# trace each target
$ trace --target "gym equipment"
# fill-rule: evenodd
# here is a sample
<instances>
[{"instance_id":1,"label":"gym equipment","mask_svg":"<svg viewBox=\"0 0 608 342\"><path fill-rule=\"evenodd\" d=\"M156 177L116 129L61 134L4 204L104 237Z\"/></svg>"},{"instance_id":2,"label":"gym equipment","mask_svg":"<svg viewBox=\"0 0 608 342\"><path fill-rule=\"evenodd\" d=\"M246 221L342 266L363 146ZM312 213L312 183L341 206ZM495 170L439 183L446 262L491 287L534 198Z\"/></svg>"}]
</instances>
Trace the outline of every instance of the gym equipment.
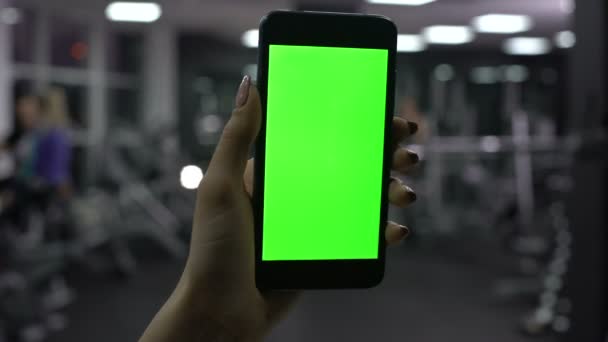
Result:
<instances>
[{"instance_id":1,"label":"gym equipment","mask_svg":"<svg viewBox=\"0 0 608 342\"><path fill-rule=\"evenodd\" d=\"M514 77L514 71L521 71L519 65L517 70L511 67L501 68L504 73L512 73L501 78L503 122L508 123L502 135L476 136L475 118L484 115L462 99L466 97L462 79L452 73L450 77L432 75L430 81L431 107L427 122L430 132L428 141L422 144L412 144L407 146L425 157L420 174L408 180L422 195L416 209L407 209L416 211L414 224L423 226L413 228L423 242L466 237L474 237L491 245L500 235L504 265L518 270L519 276L499 279L494 289L496 297L502 301L533 298L535 307L522 319L521 330L527 334L535 335L552 331L563 334L568 328L569 300L564 291L567 286L565 279L570 251L571 233L562 203L571 181L567 171L572 165L573 155L589 139L605 139L605 133L599 131L597 136L577 135L555 136L555 124L540 112L531 115L532 108L523 109L521 93L525 77ZM444 136L440 132L449 132L456 135Z\"/></svg>"},{"instance_id":2,"label":"gym equipment","mask_svg":"<svg viewBox=\"0 0 608 342\"><path fill-rule=\"evenodd\" d=\"M24 228L16 229L5 224L0 229L0 244L2 252L0 270L0 324L5 338L16 341L41 341L53 330L61 329L65 319L60 312L73 301L74 295L73 290L68 287L62 275L67 265L67 250L60 241L45 241L44 236L45 227L41 225L45 221L35 220L28 220L29 226ZM30 213L34 218L41 214Z\"/></svg>"},{"instance_id":3,"label":"gym equipment","mask_svg":"<svg viewBox=\"0 0 608 342\"><path fill-rule=\"evenodd\" d=\"M164 163L173 162L172 170L168 165L163 169L157 166L129 160L129 156L138 156L147 147L148 160L160 164L155 145L133 144L133 140L118 138L110 140L100 161L99 178L95 185L82 192L76 194L63 206L51 205L43 212L36 210L26 213L28 226L17 229L6 223L0 223L0 243L2 252L0 270L0 338L7 338L11 341L42 341L51 333L66 327L67 319L61 312L75 297L74 291L67 285L63 274L71 264L84 264L88 270L103 271L111 270L125 277L136 271L136 260L128 242L134 238L145 238L155 241L173 257L181 259L186 255L186 243L179 238L180 221L165 204L164 200L183 197L182 202L192 201L186 205L190 222L193 202L188 196L194 196L194 192L180 193L178 163L175 158L159 159ZM135 133L129 137L138 139ZM146 175L146 171L157 174Z\"/></svg>"}]
</instances>

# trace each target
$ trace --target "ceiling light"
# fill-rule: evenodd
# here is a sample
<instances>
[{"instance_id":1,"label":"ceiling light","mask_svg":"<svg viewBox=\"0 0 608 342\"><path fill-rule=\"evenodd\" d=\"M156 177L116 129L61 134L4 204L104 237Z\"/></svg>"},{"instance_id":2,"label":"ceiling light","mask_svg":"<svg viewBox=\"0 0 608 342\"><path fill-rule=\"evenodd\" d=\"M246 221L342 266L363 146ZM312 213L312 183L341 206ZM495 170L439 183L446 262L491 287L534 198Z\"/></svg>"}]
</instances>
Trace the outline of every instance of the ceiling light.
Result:
<instances>
[{"instance_id":1,"label":"ceiling light","mask_svg":"<svg viewBox=\"0 0 608 342\"><path fill-rule=\"evenodd\" d=\"M162 13L160 5L156 3L148 2L112 2L106 7L105 11L106 17L110 20L114 21L137 22L144 22L146 23L153 22L159 19Z\"/></svg>"},{"instance_id":2,"label":"ceiling light","mask_svg":"<svg viewBox=\"0 0 608 342\"><path fill-rule=\"evenodd\" d=\"M529 16L523 15L501 14L488 14L473 18L472 25L477 32L488 33L492 33L509 34L527 31L532 27L532 20Z\"/></svg>"},{"instance_id":3,"label":"ceiling light","mask_svg":"<svg viewBox=\"0 0 608 342\"><path fill-rule=\"evenodd\" d=\"M551 49L549 42L546 38L534 37L514 37L506 40L503 44L503 51L508 54L515 55L539 55L548 53Z\"/></svg>"},{"instance_id":4,"label":"ceiling light","mask_svg":"<svg viewBox=\"0 0 608 342\"><path fill-rule=\"evenodd\" d=\"M426 49L426 44L420 35L408 34L399 34L397 37L397 52L417 52L422 51Z\"/></svg>"},{"instance_id":5,"label":"ceiling light","mask_svg":"<svg viewBox=\"0 0 608 342\"><path fill-rule=\"evenodd\" d=\"M252 29L247 31L242 35L241 40L242 44L247 47L253 48L258 47L259 33L260 32L256 29Z\"/></svg>"},{"instance_id":6,"label":"ceiling light","mask_svg":"<svg viewBox=\"0 0 608 342\"><path fill-rule=\"evenodd\" d=\"M557 47L562 48L573 48L576 43L576 38L575 34L571 31L560 31L562 32L558 32L555 36L555 43Z\"/></svg>"},{"instance_id":7,"label":"ceiling light","mask_svg":"<svg viewBox=\"0 0 608 342\"><path fill-rule=\"evenodd\" d=\"M433 44L463 44L471 42L474 38L474 34L471 29L467 26L440 25L426 27L423 31L423 35L426 41L427 42Z\"/></svg>"},{"instance_id":8,"label":"ceiling light","mask_svg":"<svg viewBox=\"0 0 608 342\"><path fill-rule=\"evenodd\" d=\"M433 2L437 0L367 0L368 3L373 4L397 5L416 6L424 5Z\"/></svg>"}]
</instances>

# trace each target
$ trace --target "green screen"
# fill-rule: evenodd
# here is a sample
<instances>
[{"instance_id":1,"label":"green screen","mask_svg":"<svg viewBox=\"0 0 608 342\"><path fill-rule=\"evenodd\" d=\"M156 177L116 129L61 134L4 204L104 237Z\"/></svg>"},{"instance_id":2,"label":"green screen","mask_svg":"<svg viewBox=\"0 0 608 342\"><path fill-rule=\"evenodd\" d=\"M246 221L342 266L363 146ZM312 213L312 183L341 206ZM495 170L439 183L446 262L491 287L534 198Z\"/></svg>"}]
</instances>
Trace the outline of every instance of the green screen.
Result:
<instances>
[{"instance_id":1,"label":"green screen","mask_svg":"<svg viewBox=\"0 0 608 342\"><path fill-rule=\"evenodd\" d=\"M379 49L303 46L269 45L269 54L263 228L262 260L292 260L374 259L378 257L378 245L380 216L388 51Z\"/></svg>"}]
</instances>

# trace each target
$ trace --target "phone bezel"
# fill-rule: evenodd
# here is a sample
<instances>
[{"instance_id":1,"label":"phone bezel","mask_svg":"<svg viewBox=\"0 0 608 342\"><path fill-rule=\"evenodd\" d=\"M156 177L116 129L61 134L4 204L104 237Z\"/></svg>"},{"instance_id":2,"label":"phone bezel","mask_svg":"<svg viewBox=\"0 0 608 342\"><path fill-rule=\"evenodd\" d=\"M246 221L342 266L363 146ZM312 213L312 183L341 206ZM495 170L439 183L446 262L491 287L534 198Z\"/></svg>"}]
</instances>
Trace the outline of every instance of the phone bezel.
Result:
<instances>
[{"instance_id":1,"label":"phone bezel","mask_svg":"<svg viewBox=\"0 0 608 342\"><path fill-rule=\"evenodd\" d=\"M260 93L263 113L261 129L256 142L254 170L254 192L253 196L255 227L255 272L256 286L261 289L310 289L341 288L368 288L380 283L384 275L385 253L385 240L384 233L388 209L387 193L390 180L391 152L391 128L394 105L395 62L397 30L394 24L386 17L371 15L313 12L273 11L261 20L259 32L257 85ZM379 236L378 259L322 260L272 261L262 261L262 235L265 155L268 54L269 44L371 48L388 49L388 55L385 123L381 212L378 232Z\"/></svg>"}]
</instances>

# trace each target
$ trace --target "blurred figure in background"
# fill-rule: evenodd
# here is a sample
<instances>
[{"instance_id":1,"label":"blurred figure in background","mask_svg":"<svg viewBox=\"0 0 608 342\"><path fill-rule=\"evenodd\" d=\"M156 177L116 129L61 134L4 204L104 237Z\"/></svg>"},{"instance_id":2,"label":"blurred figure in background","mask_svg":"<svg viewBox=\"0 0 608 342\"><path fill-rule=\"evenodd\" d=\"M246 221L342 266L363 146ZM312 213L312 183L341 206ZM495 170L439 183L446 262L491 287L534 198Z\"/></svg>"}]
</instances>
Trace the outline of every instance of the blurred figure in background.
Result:
<instances>
[{"instance_id":1,"label":"blurred figure in background","mask_svg":"<svg viewBox=\"0 0 608 342\"><path fill-rule=\"evenodd\" d=\"M16 102L16 125L14 133L9 139L8 144L2 147L12 155L16 165L13 175L4 182L2 197L3 208L1 215L3 224L8 224L20 232L27 232L30 224L29 213L33 198L30 186L35 181L36 147L39 135L39 126L42 114L42 98L32 93L21 96Z\"/></svg>"},{"instance_id":2,"label":"blurred figure in background","mask_svg":"<svg viewBox=\"0 0 608 342\"><path fill-rule=\"evenodd\" d=\"M34 179L35 160L37 139L39 134L39 126L42 113L42 99L34 94L28 94L18 99L16 106L17 122L19 126L20 135L14 143L13 149L15 158L17 162L17 168L15 178L17 182L29 183Z\"/></svg>"},{"instance_id":3,"label":"blurred figure in background","mask_svg":"<svg viewBox=\"0 0 608 342\"><path fill-rule=\"evenodd\" d=\"M33 211L44 214L50 202L54 199L59 199L61 203L68 199L71 186L70 166L71 160L71 144L67 130L68 124L65 94L61 88L52 88L41 98L32 94L26 95L18 99L16 104L17 116L17 122L21 133L12 146L7 146L12 150L16 163L16 170L13 178L9 183L3 195L4 208L1 215L6 220L21 231L29 231L31 223L30 219Z\"/></svg>"},{"instance_id":4,"label":"blurred figure in background","mask_svg":"<svg viewBox=\"0 0 608 342\"><path fill-rule=\"evenodd\" d=\"M67 111L66 98L64 90L60 88L54 87L49 90L45 97L44 102L45 105L40 127L40 135L37 147L37 157L35 165L35 175L43 187L46 187L50 195L57 195L62 199L67 199L71 191L71 175L70 171L71 159L71 145L68 128L69 122Z\"/></svg>"},{"instance_id":5,"label":"blurred figure in background","mask_svg":"<svg viewBox=\"0 0 608 342\"><path fill-rule=\"evenodd\" d=\"M53 87L45 94L43 112L39 130L39 138L36 149L35 177L38 206L43 212L45 223L44 234L48 240L63 239L71 235L70 228L66 221L68 204L72 192L71 183L71 158L72 146L69 135L69 121L67 111L67 102L65 92L62 88Z\"/></svg>"}]
</instances>

